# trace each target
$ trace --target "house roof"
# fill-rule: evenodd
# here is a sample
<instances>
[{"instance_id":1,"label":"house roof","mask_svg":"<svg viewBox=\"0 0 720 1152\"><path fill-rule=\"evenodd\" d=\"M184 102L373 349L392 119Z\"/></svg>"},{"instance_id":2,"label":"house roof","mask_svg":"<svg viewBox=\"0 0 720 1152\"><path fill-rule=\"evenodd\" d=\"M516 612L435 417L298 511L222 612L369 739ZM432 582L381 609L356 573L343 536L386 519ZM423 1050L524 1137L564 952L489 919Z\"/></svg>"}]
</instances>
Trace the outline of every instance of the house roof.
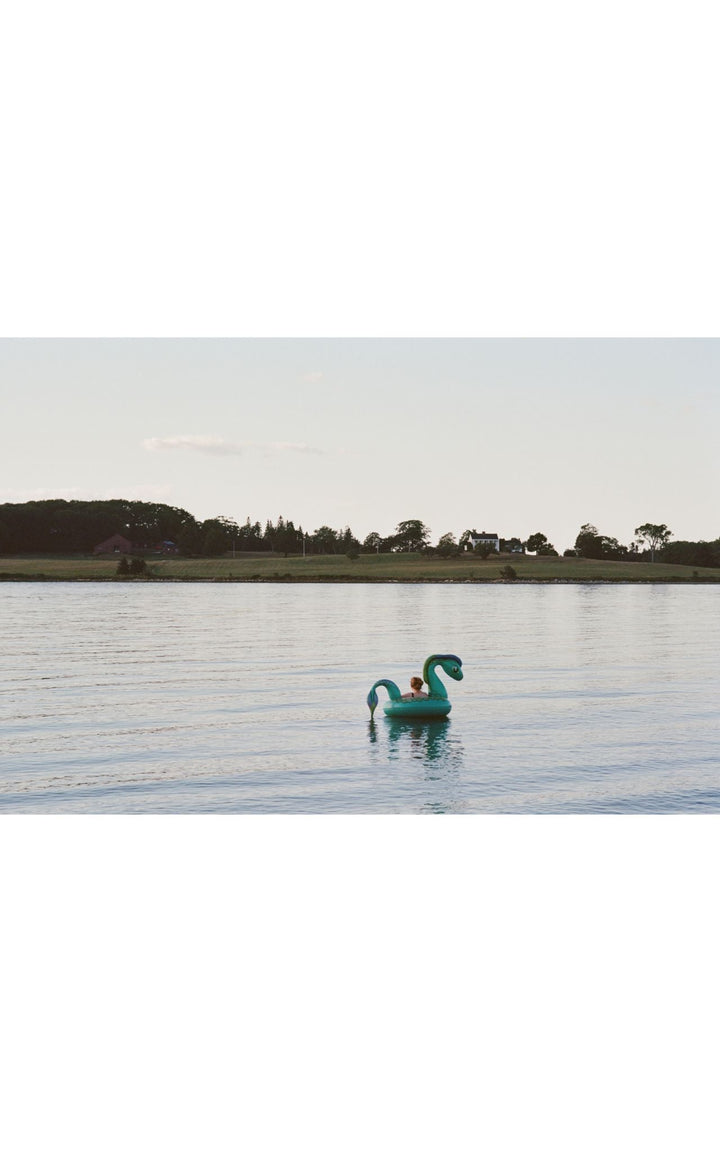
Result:
<instances>
[{"instance_id":1,"label":"house roof","mask_svg":"<svg viewBox=\"0 0 720 1152\"><path fill-rule=\"evenodd\" d=\"M122 542L127 544L131 544L131 541L126 537L119 533L115 533L110 537L99 544L98 547L107 545L113 543L118 542Z\"/></svg>"}]
</instances>

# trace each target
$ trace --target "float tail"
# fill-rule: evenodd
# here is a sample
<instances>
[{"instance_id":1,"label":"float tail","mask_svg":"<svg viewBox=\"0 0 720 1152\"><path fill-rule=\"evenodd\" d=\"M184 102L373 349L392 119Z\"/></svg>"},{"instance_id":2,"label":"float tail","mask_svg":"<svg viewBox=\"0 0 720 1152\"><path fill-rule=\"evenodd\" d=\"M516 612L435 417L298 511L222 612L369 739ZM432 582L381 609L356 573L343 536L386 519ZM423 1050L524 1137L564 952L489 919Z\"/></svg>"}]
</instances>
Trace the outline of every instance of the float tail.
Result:
<instances>
[{"instance_id":1,"label":"float tail","mask_svg":"<svg viewBox=\"0 0 720 1152\"><path fill-rule=\"evenodd\" d=\"M371 713L371 719L378 702L378 698L376 690L379 687L385 687L391 700L399 700L402 696L399 688L393 681L386 679L382 679L375 682L370 691L367 697L367 703Z\"/></svg>"}]
</instances>

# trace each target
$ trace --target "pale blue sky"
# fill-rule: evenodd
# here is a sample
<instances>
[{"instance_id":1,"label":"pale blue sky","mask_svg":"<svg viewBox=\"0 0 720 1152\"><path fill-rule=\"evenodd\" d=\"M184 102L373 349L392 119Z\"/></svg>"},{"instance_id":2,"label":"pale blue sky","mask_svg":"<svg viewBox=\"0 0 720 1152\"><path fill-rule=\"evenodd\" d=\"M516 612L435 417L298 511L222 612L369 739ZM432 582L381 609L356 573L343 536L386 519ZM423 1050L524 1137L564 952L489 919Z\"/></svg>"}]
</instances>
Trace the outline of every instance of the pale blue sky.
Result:
<instances>
[{"instance_id":1,"label":"pale blue sky","mask_svg":"<svg viewBox=\"0 0 720 1152\"><path fill-rule=\"evenodd\" d=\"M264 520L282 515L307 529L350 526L361 538L374 529L388 535L400 519L419 517L429 525L434 542L444 532L473 528L523 537L542 530L561 551L572 544L581 524L588 521L626 544L641 521L666 522L679 539L720 537L718 423L720 415L720 340L309 339L85 339L0 341L2 403L0 501L126 495L178 504L201 518L218 515Z\"/></svg>"}]
</instances>

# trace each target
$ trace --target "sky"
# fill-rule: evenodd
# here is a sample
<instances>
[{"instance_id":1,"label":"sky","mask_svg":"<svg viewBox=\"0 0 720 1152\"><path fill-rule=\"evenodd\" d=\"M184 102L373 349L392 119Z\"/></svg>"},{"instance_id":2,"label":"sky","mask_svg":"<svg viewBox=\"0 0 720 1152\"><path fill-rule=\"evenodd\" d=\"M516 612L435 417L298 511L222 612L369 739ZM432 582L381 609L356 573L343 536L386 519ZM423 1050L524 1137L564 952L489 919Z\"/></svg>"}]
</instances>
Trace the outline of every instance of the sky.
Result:
<instances>
[{"instance_id":1,"label":"sky","mask_svg":"<svg viewBox=\"0 0 720 1152\"><path fill-rule=\"evenodd\" d=\"M153 500L183 507L200 519L218 515L263 522L283 516L310 532L321 525L349 526L361 540L372 530L388 536L402 519L419 518L429 527L433 544L444 533L473 529L523 538L540 531L561 551L572 545L581 525L590 521L602 533L629 544L639 523L666 523L677 539L714 539L720 536L719 485L720 339L242 339L7 339L0 341L0 384L4 417L0 431L0 503L50 498L89 499L120 497Z\"/></svg>"}]
</instances>

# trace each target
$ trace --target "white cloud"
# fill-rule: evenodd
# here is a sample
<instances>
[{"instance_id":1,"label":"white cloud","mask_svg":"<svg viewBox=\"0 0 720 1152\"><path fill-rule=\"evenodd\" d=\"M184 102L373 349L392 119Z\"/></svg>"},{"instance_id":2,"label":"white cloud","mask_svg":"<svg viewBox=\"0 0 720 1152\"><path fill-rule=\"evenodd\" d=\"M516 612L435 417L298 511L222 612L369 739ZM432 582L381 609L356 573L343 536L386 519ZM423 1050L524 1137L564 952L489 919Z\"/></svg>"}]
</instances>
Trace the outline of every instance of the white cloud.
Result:
<instances>
[{"instance_id":1,"label":"white cloud","mask_svg":"<svg viewBox=\"0 0 720 1152\"><path fill-rule=\"evenodd\" d=\"M228 441L216 436L204 435L185 435L172 437L155 437L144 440L142 445L149 451L190 450L212 455L242 455L249 451L259 451L269 454L292 452L312 454L323 454L320 450L311 447L304 442L252 442L248 441L238 442Z\"/></svg>"},{"instance_id":2,"label":"white cloud","mask_svg":"<svg viewBox=\"0 0 720 1152\"><path fill-rule=\"evenodd\" d=\"M144 440L143 445L148 451L181 450L188 449L214 455L231 455L242 454L244 445L230 442L216 436L202 435L186 435L174 437L155 437Z\"/></svg>"}]
</instances>

